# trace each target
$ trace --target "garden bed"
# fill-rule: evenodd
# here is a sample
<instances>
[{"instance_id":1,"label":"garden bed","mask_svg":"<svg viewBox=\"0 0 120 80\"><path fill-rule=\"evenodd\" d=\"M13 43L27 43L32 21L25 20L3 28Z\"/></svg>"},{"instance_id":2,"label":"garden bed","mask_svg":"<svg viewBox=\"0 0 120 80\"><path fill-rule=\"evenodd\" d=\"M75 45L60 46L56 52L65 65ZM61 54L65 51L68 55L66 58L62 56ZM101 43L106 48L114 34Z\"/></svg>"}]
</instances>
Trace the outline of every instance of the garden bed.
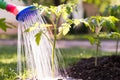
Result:
<instances>
[{"instance_id":1,"label":"garden bed","mask_svg":"<svg viewBox=\"0 0 120 80\"><path fill-rule=\"evenodd\" d=\"M99 57L98 60L98 64L96 67L94 64L94 59L96 58L82 59L75 64L71 65L67 70L69 76L77 79L90 80L120 80L120 56L116 56L112 55L114 56L109 56Z\"/></svg>"}]
</instances>

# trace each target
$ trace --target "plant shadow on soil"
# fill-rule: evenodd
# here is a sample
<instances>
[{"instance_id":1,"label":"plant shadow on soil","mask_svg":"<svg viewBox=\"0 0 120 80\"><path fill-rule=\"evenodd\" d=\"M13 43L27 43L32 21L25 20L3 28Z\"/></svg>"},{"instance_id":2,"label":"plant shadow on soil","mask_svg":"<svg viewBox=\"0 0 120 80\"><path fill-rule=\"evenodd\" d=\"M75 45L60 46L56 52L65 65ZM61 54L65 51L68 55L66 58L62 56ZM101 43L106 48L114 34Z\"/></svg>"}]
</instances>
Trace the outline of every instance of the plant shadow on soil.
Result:
<instances>
[{"instance_id":1,"label":"plant shadow on soil","mask_svg":"<svg viewBox=\"0 0 120 80\"><path fill-rule=\"evenodd\" d=\"M90 80L120 80L120 56L118 55L114 55L110 56L106 56L98 57L98 65L96 66L95 67L94 62L95 58L94 57L87 59L81 59L76 63L72 65L67 68L67 72L69 76L75 78L75 79Z\"/></svg>"}]
</instances>

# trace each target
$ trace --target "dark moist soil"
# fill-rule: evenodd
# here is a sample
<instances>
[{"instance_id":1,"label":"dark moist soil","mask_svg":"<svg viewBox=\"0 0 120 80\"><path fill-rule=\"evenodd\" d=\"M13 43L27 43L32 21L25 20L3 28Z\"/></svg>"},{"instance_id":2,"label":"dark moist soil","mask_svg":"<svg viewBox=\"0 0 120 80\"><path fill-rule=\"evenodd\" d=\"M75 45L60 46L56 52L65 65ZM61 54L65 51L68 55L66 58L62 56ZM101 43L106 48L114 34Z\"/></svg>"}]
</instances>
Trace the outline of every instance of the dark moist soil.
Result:
<instances>
[{"instance_id":1,"label":"dark moist soil","mask_svg":"<svg viewBox=\"0 0 120 80\"><path fill-rule=\"evenodd\" d=\"M69 67L67 70L69 76L75 78L75 79L90 80L120 80L120 56L116 56L112 55L114 56L109 56L99 57L98 60L98 64L96 67L94 64L94 59L96 58L82 59L75 64Z\"/></svg>"}]
</instances>

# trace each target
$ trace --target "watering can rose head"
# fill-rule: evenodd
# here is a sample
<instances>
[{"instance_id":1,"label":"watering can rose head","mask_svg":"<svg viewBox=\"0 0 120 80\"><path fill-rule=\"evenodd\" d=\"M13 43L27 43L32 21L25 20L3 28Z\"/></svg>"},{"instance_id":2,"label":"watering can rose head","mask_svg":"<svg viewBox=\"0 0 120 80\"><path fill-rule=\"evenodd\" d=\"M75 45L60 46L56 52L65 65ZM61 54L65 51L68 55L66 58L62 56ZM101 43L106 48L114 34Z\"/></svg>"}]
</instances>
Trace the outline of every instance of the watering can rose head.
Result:
<instances>
[{"instance_id":1,"label":"watering can rose head","mask_svg":"<svg viewBox=\"0 0 120 80\"><path fill-rule=\"evenodd\" d=\"M35 6L29 6L19 12L16 17L17 20L23 22L26 20L31 18L36 14L37 10Z\"/></svg>"}]
</instances>

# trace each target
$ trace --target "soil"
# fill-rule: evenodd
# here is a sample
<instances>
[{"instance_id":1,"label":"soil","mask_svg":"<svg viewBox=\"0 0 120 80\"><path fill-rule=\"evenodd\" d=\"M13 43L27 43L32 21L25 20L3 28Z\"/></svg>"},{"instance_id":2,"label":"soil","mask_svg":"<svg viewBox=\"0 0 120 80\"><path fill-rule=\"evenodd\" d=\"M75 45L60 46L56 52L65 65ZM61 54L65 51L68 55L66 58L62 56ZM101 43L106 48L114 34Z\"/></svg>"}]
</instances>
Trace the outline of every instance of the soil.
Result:
<instances>
[{"instance_id":1,"label":"soil","mask_svg":"<svg viewBox=\"0 0 120 80\"><path fill-rule=\"evenodd\" d=\"M89 80L120 80L120 56L117 56L113 55L111 56L107 56L99 57L98 60L98 65L96 66L95 67L94 62L95 58L83 59L79 60L77 63L72 65L68 68L67 69L68 74L71 78L72 77L76 79Z\"/></svg>"}]
</instances>

